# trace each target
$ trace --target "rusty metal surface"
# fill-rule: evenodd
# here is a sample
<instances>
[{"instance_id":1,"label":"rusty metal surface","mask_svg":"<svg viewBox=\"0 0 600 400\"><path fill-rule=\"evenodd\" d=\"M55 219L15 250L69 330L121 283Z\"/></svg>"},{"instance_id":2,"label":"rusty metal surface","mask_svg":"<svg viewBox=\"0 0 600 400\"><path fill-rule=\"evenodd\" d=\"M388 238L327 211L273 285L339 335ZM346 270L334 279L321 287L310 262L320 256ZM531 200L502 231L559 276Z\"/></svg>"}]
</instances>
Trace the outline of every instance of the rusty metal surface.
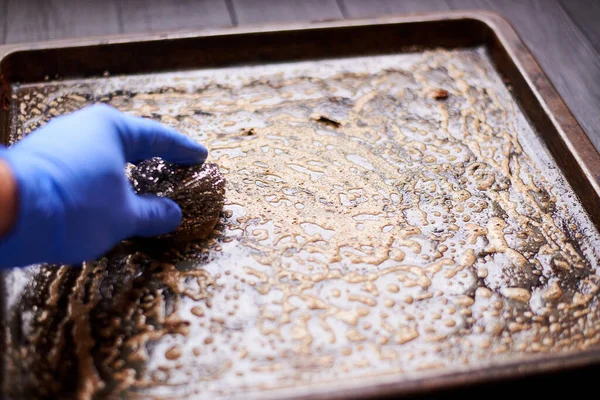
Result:
<instances>
[{"instance_id":1,"label":"rusty metal surface","mask_svg":"<svg viewBox=\"0 0 600 400\"><path fill-rule=\"evenodd\" d=\"M164 252L125 243L106 258L75 268L55 266L32 267L5 275L4 305L7 341L4 389L10 396L163 398L177 396L200 398L266 397L279 398L362 397L378 393L402 393L598 361L600 303L598 299L600 243L597 220L599 157L530 56L504 22L487 14L473 14L492 27L487 31L465 20L462 35L480 35L478 43L451 37L437 43L434 31L423 49L376 48L363 55L331 49L331 59L308 60L293 55L252 66L210 65L182 72L123 75L53 80L37 81L7 65L10 96L3 122L11 138L16 140L52 118L94 102L106 102L126 112L159 120L206 144L227 180L225 213L211 238ZM417 30L426 24L462 23L463 13L448 16L356 23L359 28ZM267 38L256 54L278 54ZM347 28L331 23L325 33Z\"/></svg>"}]
</instances>

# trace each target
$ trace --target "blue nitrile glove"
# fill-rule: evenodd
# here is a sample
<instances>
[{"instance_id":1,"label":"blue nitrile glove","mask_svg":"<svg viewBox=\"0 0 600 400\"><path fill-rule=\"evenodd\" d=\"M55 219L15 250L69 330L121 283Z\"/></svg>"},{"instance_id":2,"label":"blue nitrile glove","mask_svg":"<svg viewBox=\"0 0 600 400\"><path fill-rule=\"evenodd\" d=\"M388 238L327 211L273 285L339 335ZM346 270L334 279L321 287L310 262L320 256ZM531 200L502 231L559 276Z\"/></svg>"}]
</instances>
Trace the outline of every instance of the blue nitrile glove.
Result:
<instances>
[{"instance_id":1,"label":"blue nitrile glove","mask_svg":"<svg viewBox=\"0 0 600 400\"><path fill-rule=\"evenodd\" d=\"M17 182L19 210L15 226L4 238L0 238L0 267L22 266L37 263L62 263L71 264L99 257L121 240L135 236L152 236L167 233L177 228L182 218L180 207L171 200L154 196L136 196L124 172L126 162L136 162L156 156L178 164L202 164L207 156L206 148L187 137L154 121L126 115L108 106L95 105L69 115L58 117L32 133L9 149L0 151L0 158L7 161Z\"/></svg>"}]
</instances>

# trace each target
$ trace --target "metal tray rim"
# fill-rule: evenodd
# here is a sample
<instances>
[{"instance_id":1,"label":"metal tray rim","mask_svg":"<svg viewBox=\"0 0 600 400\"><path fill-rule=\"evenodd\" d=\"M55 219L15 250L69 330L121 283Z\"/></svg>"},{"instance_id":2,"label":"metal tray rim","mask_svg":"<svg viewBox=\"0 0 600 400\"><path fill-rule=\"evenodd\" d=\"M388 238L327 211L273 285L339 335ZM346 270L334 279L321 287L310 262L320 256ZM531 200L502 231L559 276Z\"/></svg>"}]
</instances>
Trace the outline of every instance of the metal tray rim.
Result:
<instances>
[{"instance_id":1,"label":"metal tray rim","mask_svg":"<svg viewBox=\"0 0 600 400\"><path fill-rule=\"evenodd\" d=\"M262 391L259 395L247 394L237 396L233 399L251 398L270 399L320 400L365 399L391 395L400 396L423 394L430 391L441 390L464 387L471 385L497 382L503 379L524 378L534 376L541 373L549 373L596 364L600 358L600 349L581 352L575 351L561 353L551 357L541 355L529 356L524 356L517 359L484 363L476 370L469 366L456 368L452 371L443 372L443 370L415 371L412 377L399 382L394 378L397 374L393 373L355 378L351 381L339 382L327 381L308 386L306 392L298 396L296 388L274 389L272 393Z\"/></svg>"}]
</instances>

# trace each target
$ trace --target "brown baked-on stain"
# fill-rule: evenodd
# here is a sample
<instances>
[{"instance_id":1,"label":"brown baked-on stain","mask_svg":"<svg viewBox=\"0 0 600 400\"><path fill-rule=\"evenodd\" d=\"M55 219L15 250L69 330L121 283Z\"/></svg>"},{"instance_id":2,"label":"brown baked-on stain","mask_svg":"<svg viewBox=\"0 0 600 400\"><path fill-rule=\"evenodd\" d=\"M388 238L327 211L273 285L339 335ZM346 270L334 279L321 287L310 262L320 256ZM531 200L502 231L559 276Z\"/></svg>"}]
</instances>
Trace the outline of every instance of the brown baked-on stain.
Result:
<instances>
[{"instance_id":1,"label":"brown baked-on stain","mask_svg":"<svg viewBox=\"0 0 600 400\"><path fill-rule=\"evenodd\" d=\"M319 114L313 114L312 113L311 118L312 119L323 124L328 125L335 128L339 128L342 124L341 122L330 117L325 115Z\"/></svg>"},{"instance_id":2,"label":"brown baked-on stain","mask_svg":"<svg viewBox=\"0 0 600 400\"><path fill-rule=\"evenodd\" d=\"M458 365L477 371L490 363L589 349L600 344L600 249L597 230L576 205L574 194L546 163L544 150L535 144L536 136L482 49L427 52L377 57L372 64L360 59L280 65L266 72L259 67L179 73L166 76L117 77L81 82L50 82L42 87L15 87L14 138L21 137L50 118L96 102L105 102L127 113L158 120L206 145L224 178L227 191L219 221L207 238L162 246L137 239L126 242L101 259L77 267L47 266L33 268L8 313L9 343L6 350L10 394L17 398L230 398L242 394L257 397L286 389L392 374L397 382L411 378L416 371L453 372ZM452 101L433 101L431 91L451 87ZM313 118L320 114L341 123L338 128Z\"/></svg>"},{"instance_id":3,"label":"brown baked-on stain","mask_svg":"<svg viewBox=\"0 0 600 400\"><path fill-rule=\"evenodd\" d=\"M256 134L256 130L253 128L247 128L249 129L243 128L241 131L242 134L248 136L252 136Z\"/></svg>"},{"instance_id":4,"label":"brown baked-on stain","mask_svg":"<svg viewBox=\"0 0 600 400\"><path fill-rule=\"evenodd\" d=\"M19 345L22 351L11 354L12 360L6 368L14 378L8 392L19 398L113 398L135 381L135 371L143 374L150 353L148 346L162 337L188 335L190 322L177 317L181 292L199 301L209 298L214 280L203 270L178 271L174 266L152 258L141 251L131 250L113 254L98 261L85 263L80 266L45 266L40 269L28 290L24 294L12 318L11 343ZM166 350L164 356L168 360L177 360L181 355L181 350L176 346ZM192 278L196 284L194 289L184 289L185 283ZM200 260L202 251L199 247L187 255L197 252ZM168 260L177 260L173 255Z\"/></svg>"},{"instance_id":5,"label":"brown baked-on stain","mask_svg":"<svg viewBox=\"0 0 600 400\"><path fill-rule=\"evenodd\" d=\"M432 91L431 94L432 97L437 100L442 100L448 98L448 91L443 89L442 89L439 88Z\"/></svg>"}]
</instances>

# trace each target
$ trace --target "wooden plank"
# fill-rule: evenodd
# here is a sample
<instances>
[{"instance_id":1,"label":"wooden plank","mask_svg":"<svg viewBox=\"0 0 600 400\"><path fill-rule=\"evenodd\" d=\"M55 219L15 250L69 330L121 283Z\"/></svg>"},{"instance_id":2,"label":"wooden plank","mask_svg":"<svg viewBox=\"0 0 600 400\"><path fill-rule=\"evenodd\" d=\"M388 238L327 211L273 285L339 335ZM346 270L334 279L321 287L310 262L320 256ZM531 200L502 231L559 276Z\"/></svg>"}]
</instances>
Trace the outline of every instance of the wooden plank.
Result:
<instances>
[{"instance_id":1,"label":"wooden plank","mask_svg":"<svg viewBox=\"0 0 600 400\"><path fill-rule=\"evenodd\" d=\"M408 1L396 0L372 0L368 1L360 0L339 0L344 5L342 6L346 11L348 17L354 18L358 17L381 16L396 13L415 13L433 11L441 11L448 10L449 7L445 0L423 0L419 1L415 0Z\"/></svg>"},{"instance_id":2,"label":"wooden plank","mask_svg":"<svg viewBox=\"0 0 600 400\"><path fill-rule=\"evenodd\" d=\"M344 18L342 13L335 0L233 0L233 3L239 24L251 24L267 22L308 21L318 21Z\"/></svg>"},{"instance_id":3,"label":"wooden plank","mask_svg":"<svg viewBox=\"0 0 600 400\"><path fill-rule=\"evenodd\" d=\"M103 1L85 0L76 1L70 0L6 0L6 6L4 31L6 43L32 41L87 36L94 36L120 33L117 0L107 0Z\"/></svg>"},{"instance_id":4,"label":"wooden plank","mask_svg":"<svg viewBox=\"0 0 600 400\"><path fill-rule=\"evenodd\" d=\"M134 1L120 0L124 31L127 33L190 30L206 28L227 27L232 25L230 15L224 0L138 0Z\"/></svg>"},{"instance_id":5,"label":"wooden plank","mask_svg":"<svg viewBox=\"0 0 600 400\"><path fill-rule=\"evenodd\" d=\"M6 41L6 26L7 22L6 17L7 13L8 1L6 0L0 0L0 44L4 44Z\"/></svg>"},{"instance_id":6,"label":"wooden plank","mask_svg":"<svg viewBox=\"0 0 600 400\"><path fill-rule=\"evenodd\" d=\"M511 1L507 0L446 0L453 9L476 8L490 9L505 16L513 25L569 107L596 147L600 151L600 57L594 48L556 0Z\"/></svg>"},{"instance_id":7,"label":"wooden plank","mask_svg":"<svg viewBox=\"0 0 600 400\"><path fill-rule=\"evenodd\" d=\"M566 12L574 21L578 27L584 34L595 49L597 53L600 53L600 2L596 0L560 0L560 4Z\"/></svg>"}]
</instances>

